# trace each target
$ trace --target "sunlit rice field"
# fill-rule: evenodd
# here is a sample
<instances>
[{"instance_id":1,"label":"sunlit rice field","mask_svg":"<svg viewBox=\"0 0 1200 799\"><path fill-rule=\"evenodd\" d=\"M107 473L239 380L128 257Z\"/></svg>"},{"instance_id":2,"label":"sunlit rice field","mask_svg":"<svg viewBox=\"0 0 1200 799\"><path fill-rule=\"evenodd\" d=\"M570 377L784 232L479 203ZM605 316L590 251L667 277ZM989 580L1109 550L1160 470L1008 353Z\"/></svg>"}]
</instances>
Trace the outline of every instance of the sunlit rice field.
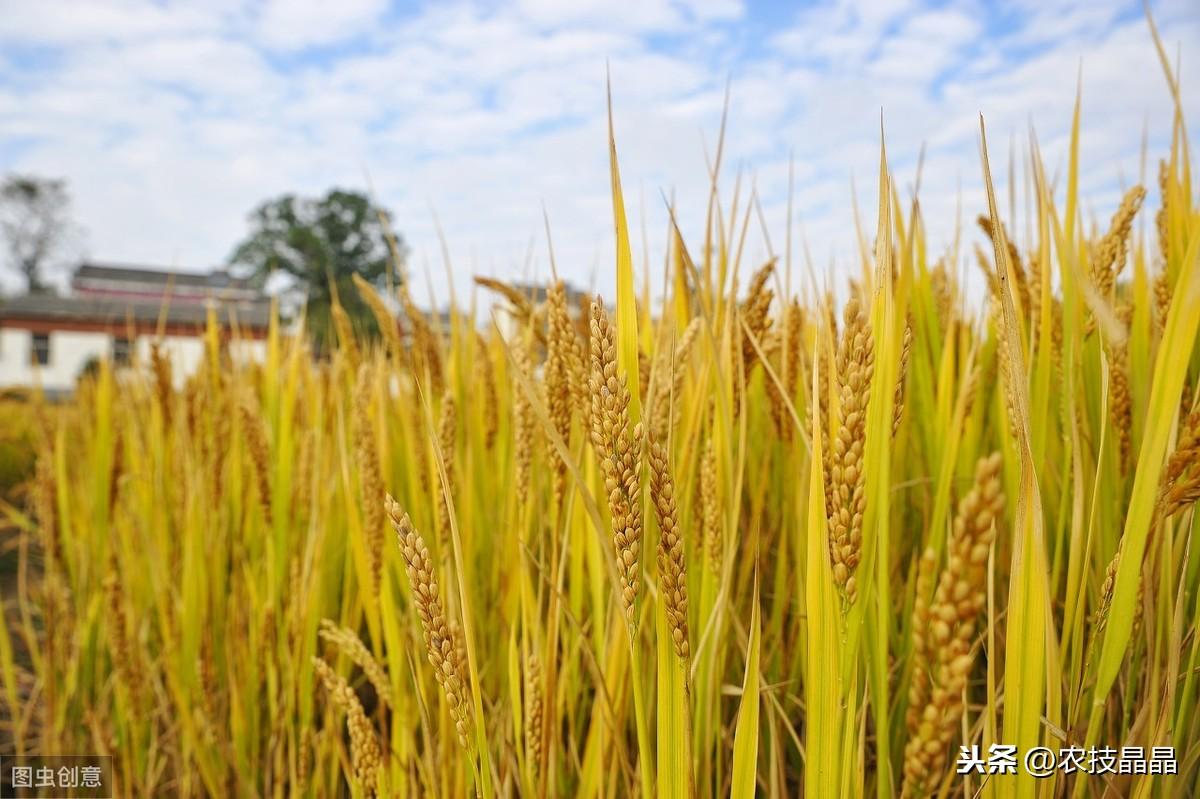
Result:
<instances>
[{"instance_id":1,"label":"sunlit rice field","mask_svg":"<svg viewBox=\"0 0 1200 799\"><path fill-rule=\"evenodd\" d=\"M476 281L473 305L494 300L495 315L456 313L444 331L416 308L402 279L384 293L360 284L384 334L365 340L335 307L338 347L316 358L301 328L273 324L263 364L229 362L212 319L204 364L179 390L164 357L116 372L105 364L65 407L31 413L39 461L24 500L0 508L20 536L17 590L0 627L0 704L9 753L112 755L119 796L323 797L1194 796L1200 783L1200 547L1192 546L1200 484L1200 219L1178 91L1167 71L1178 108L1170 151L1148 154L1151 175L1128 190L1112 218L1092 221L1077 190L1081 171L1111 167L1079 162L1078 106L1066 169L1053 185L1032 141L1027 176L1034 198L1015 220L990 179L1006 166L980 159L989 201L961 253L926 240L919 205L896 188L881 147L876 222L838 289L786 257L748 264L739 253L760 222L748 192L713 186L703 241L676 235L664 268L634 263L613 149L616 266L601 278L604 295L577 307L557 282L542 302L489 278ZM988 760L992 745L1069 750L1174 747L1175 776L1055 769L1052 775L957 773L963 744ZM961 286L965 261L984 288L982 301Z\"/></svg>"}]
</instances>

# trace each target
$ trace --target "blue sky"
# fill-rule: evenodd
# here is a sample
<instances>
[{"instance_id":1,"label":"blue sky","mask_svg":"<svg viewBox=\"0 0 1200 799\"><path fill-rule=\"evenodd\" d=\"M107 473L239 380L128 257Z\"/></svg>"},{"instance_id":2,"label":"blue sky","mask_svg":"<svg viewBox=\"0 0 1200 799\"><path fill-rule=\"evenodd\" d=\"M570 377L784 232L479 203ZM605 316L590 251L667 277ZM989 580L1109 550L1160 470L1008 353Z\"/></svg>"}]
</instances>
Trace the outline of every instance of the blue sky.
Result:
<instances>
[{"instance_id":1,"label":"blue sky","mask_svg":"<svg viewBox=\"0 0 1200 799\"><path fill-rule=\"evenodd\" d=\"M632 226L647 238L635 246L657 270L665 244L664 195L675 197L686 236L699 237L707 190L706 155L715 145L727 80L732 92L723 179L728 198L738 175L758 192L776 252L785 239L789 159L794 159L796 215L819 271L848 264L854 240L851 180L856 177L859 205L873 208L881 109L891 165L907 192L922 144L928 148L920 196L935 254L953 239L959 194L968 221L981 207L977 114L984 113L1000 165L1014 141L1020 153L1032 124L1052 173L1062 162L1077 76L1082 72L1086 212L1103 221L1115 206L1122 185L1138 179L1143 127L1154 159L1165 152L1170 132L1170 101L1139 2L1028 0L1000 3L885 0L874 2L745 3L740 0L644 0L628 3L527 0L509 4L443 2L214 0L205 3L0 0L0 172L24 171L69 179L86 253L97 259L197 269L220 264L246 230L245 216L259 201L281 192L319 193L332 186L364 188L367 176L412 248L414 280L444 300L449 295L433 212L448 236L455 285L464 293L475 272L508 278L547 274L542 209L549 211L559 269L575 284L611 293L612 223L607 174L605 72L611 70L616 134ZM1185 109L1195 125L1200 100L1200 5L1193 0L1158 0L1151 5L1167 46L1180 54ZM745 245L748 259L765 258L769 245L756 230Z\"/></svg>"}]
</instances>

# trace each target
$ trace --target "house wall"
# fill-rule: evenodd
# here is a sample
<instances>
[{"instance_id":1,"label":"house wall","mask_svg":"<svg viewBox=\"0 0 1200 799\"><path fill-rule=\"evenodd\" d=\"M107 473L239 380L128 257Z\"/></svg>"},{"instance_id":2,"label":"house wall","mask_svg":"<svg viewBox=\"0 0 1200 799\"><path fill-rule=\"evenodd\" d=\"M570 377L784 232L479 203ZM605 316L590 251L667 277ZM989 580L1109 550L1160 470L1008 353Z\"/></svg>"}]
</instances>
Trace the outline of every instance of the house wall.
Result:
<instances>
[{"instance_id":1,"label":"house wall","mask_svg":"<svg viewBox=\"0 0 1200 799\"><path fill-rule=\"evenodd\" d=\"M97 332L56 331L49 334L49 363L43 366L31 363L32 332L27 329L0 328L0 387L39 385L47 391L58 392L71 390L83 368L91 358L106 358L111 350L111 336Z\"/></svg>"},{"instance_id":2,"label":"house wall","mask_svg":"<svg viewBox=\"0 0 1200 799\"><path fill-rule=\"evenodd\" d=\"M56 331L49 333L50 349L49 364L42 366L31 363L32 332L19 328L0 327L0 388L39 386L50 393L72 392L84 367L93 359L103 359L111 356L113 337L106 332ZM204 342L202 338L186 336L165 336L161 346L171 359L174 378L177 387L181 386L186 377L194 373L204 357ZM264 360L266 353L266 340L230 341L230 355L235 361ZM149 363L152 336L138 336L133 345L134 357L141 363Z\"/></svg>"}]
</instances>

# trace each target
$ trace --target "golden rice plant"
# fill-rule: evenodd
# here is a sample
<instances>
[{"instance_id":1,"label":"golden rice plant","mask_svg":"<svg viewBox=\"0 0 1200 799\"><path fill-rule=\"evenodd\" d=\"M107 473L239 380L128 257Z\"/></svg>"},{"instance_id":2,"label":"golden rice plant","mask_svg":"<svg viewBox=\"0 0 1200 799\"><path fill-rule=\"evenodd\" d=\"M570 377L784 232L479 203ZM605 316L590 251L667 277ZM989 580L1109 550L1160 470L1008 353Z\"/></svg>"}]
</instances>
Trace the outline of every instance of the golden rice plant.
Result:
<instances>
[{"instance_id":1,"label":"golden rice plant","mask_svg":"<svg viewBox=\"0 0 1200 799\"><path fill-rule=\"evenodd\" d=\"M982 178L989 191L977 247L927 242L920 203L903 201L881 146L875 236L827 293L785 255L749 264L739 243L760 230L754 202L726 201L715 182L702 242L673 231L664 273L632 258L614 141L610 150L617 263L586 308L575 308L557 282L542 303L494 277L475 281L499 312L435 326L401 284L390 298L359 282L383 335L362 339L338 310L338 347L315 360L301 331L272 324L262 364L222 358L220 327L210 319L201 368L177 391L163 357L119 371L105 364L69 403L28 414L39 462L23 495L1 509L16 538L18 592L0 629L0 754L94 753L113 756L117 796L664 797L1190 797L1200 791L1200 561L1195 504L1200 495L1200 217L1181 105L1154 181L1130 187L1109 225L1095 224L1078 188L1084 169L1112 175L1114 165L1081 163L1078 105L1066 168L1055 180L1030 141L1026 208L1001 214L982 128ZM1088 751L1173 747L1177 773L957 773L961 750L1004 745ZM969 254L984 273L958 275Z\"/></svg>"}]
</instances>

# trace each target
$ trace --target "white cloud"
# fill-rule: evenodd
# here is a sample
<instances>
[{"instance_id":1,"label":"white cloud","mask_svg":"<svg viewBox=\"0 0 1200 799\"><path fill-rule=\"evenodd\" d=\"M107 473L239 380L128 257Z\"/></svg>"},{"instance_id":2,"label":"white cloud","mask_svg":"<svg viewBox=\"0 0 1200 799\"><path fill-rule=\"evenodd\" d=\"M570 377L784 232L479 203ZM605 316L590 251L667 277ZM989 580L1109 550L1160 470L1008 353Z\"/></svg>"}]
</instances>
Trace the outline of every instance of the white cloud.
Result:
<instances>
[{"instance_id":1,"label":"white cloud","mask_svg":"<svg viewBox=\"0 0 1200 799\"><path fill-rule=\"evenodd\" d=\"M268 47L288 50L335 43L373 29L386 9L386 0L339 0L332 2L325 0L268 0L262 7L257 19L257 40Z\"/></svg>"},{"instance_id":2,"label":"white cloud","mask_svg":"<svg viewBox=\"0 0 1200 799\"><path fill-rule=\"evenodd\" d=\"M162 3L150 3L143 0L108 0L104 2L89 0L61 0L51 3L5 0L0 6L0 39L25 43L75 44L111 41L128 41L149 36L206 32L216 29L224 19L236 16L241 10L239 0L214 0L204 3L190 3L178 0Z\"/></svg>"},{"instance_id":3,"label":"white cloud","mask_svg":"<svg viewBox=\"0 0 1200 799\"><path fill-rule=\"evenodd\" d=\"M516 5L522 17L543 30L559 29L565 26L596 26L650 32L676 32L687 29L696 23L735 20L745 12L742 3L737 0L642 0L636 3L625 3L617 7L609 0L576 0L572 2L557 0L520 0Z\"/></svg>"}]
</instances>

